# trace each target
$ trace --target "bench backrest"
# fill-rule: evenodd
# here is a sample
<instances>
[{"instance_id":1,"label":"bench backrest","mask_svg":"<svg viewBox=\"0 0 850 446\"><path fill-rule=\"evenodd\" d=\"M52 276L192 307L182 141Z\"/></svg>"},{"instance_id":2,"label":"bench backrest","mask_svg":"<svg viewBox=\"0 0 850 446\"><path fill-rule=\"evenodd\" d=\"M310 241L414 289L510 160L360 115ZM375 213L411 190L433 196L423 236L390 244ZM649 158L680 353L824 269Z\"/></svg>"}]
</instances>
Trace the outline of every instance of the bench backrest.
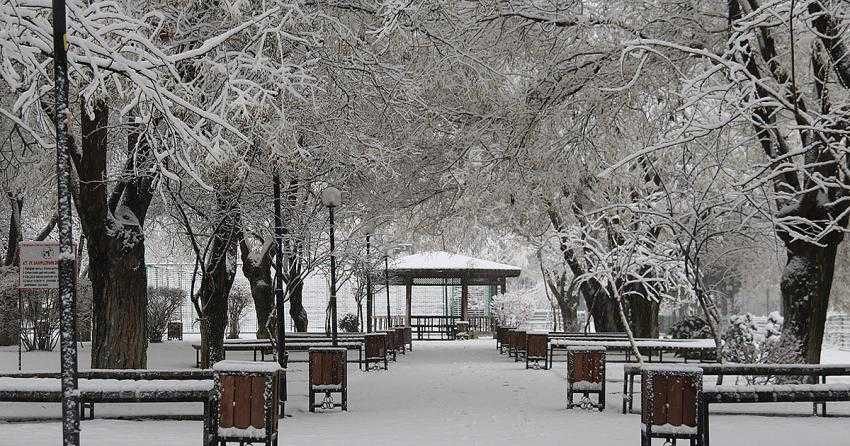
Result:
<instances>
[{"instance_id":1,"label":"bench backrest","mask_svg":"<svg viewBox=\"0 0 850 446\"><path fill-rule=\"evenodd\" d=\"M381 357L385 355L387 350L387 335L384 333L371 333L365 336L365 353L367 358Z\"/></svg>"},{"instance_id":2,"label":"bench backrest","mask_svg":"<svg viewBox=\"0 0 850 446\"><path fill-rule=\"evenodd\" d=\"M548 334L530 333L526 335L527 343L526 352L529 357L546 357L548 350Z\"/></svg>"},{"instance_id":3,"label":"bench backrest","mask_svg":"<svg viewBox=\"0 0 850 446\"><path fill-rule=\"evenodd\" d=\"M234 375L228 374L220 376L217 382L220 400L219 409L219 427L244 429L250 427L263 430L270 426L275 432L277 428L279 378L277 374L271 376L259 374L250 374Z\"/></svg>"},{"instance_id":4,"label":"bench backrest","mask_svg":"<svg viewBox=\"0 0 850 446\"><path fill-rule=\"evenodd\" d=\"M580 382L601 383L605 377L605 359L606 353L604 349L589 349L585 350L571 349L567 351L567 355L568 380L572 383Z\"/></svg>"},{"instance_id":5,"label":"bench backrest","mask_svg":"<svg viewBox=\"0 0 850 446\"><path fill-rule=\"evenodd\" d=\"M323 385L342 385L346 384L347 374L346 350L342 349L311 349L309 352L309 366L310 384L314 386Z\"/></svg>"},{"instance_id":6,"label":"bench backrest","mask_svg":"<svg viewBox=\"0 0 850 446\"><path fill-rule=\"evenodd\" d=\"M654 368L642 370L641 391L642 423L647 426L659 426L664 425L697 427L699 396L702 390L702 373L700 369L659 370Z\"/></svg>"}]
</instances>

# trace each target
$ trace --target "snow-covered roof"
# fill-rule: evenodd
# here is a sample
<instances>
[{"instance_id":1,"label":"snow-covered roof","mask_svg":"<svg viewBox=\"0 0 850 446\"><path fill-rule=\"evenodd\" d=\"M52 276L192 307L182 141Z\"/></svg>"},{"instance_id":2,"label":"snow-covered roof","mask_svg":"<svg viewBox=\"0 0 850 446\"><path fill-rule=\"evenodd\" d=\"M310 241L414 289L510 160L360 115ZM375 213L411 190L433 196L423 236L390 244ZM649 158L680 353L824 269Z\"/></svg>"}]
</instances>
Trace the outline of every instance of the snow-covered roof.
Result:
<instances>
[{"instance_id":1,"label":"snow-covered roof","mask_svg":"<svg viewBox=\"0 0 850 446\"><path fill-rule=\"evenodd\" d=\"M517 275L521 272L520 268L515 266L442 251L430 251L417 253L398 258L390 262L389 267L390 271L397 270L435 270L444 271L448 270L467 271L471 270L476 271L485 271L504 272L510 275Z\"/></svg>"}]
</instances>

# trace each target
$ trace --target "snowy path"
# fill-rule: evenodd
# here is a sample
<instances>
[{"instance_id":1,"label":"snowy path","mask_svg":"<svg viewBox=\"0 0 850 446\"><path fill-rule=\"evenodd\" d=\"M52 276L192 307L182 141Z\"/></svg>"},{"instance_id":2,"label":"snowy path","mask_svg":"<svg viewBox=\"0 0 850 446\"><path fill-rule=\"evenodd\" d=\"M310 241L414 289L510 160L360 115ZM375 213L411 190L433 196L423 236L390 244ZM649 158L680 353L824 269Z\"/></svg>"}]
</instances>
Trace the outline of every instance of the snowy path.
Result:
<instances>
[{"instance_id":1,"label":"snowy path","mask_svg":"<svg viewBox=\"0 0 850 446\"><path fill-rule=\"evenodd\" d=\"M350 412L308 413L304 363L290 370L290 402L286 410L290 415L281 425L283 445L469 445L637 445L639 434L639 415L619 415L622 365L612 365L609 371L608 407L604 413L565 409L564 386L565 365L560 362L553 371L524 370L523 366L497 354L492 339L473 341L416 343L414 352L390 365L390 370L365 374L349 366ZM776 413L780 412L793 416L717 415L712 418L712 439L716 445L744 445L770 438L771 446L795 445L820 446L848 444L850 404L832 404L829 411L846 416L825 419L806 416L812 408L808 404L723 407L717 410ZM96 420L83 422L83 444L88 446L199 445L201 422ZM0 423L0 446L45 446L58 444L59 423L52 421L40 423ZM174 367L184 366L193 358L188 354L175 356L179 343L159 347L162 353L150 359ZM143 410L136 406L118 405L112 407L105 405L98 410L99 415L132 413ZM21 405L0 403L0 418L19 413ZM12 352L1 351L0 368L9 369ZM200 413L195 406L183 406L181 412ZM41 409L58 412L58 406Z\"/></svg>"}]
</instances>

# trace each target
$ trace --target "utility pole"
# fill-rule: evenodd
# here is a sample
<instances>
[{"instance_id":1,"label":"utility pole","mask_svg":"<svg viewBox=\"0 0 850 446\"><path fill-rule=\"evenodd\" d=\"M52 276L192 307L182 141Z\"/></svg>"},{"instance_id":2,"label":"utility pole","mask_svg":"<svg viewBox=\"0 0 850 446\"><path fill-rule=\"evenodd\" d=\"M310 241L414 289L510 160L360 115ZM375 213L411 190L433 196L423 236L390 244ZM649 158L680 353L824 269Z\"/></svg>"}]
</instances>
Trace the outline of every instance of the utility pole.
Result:
<instances>
[{"instance_id":1,"label":"utility pole","mask_svg":"<svg viewBox=\"0 0 850 446\"><path fill-rule=\"evenodd\" d=\"M70 178L70 162L67 151L70 114L68 91L67 58L67 33L65 0L52 0L53 23L55 114L57 192L58 204L59 252L60 256L58 277L59 281L60 315L60 337L63 446L79 446L79 397L77 375L77 356L75 310L76 297L75 256L72 231L72 202L69 188Z\"/></svg>"}]
</instances>

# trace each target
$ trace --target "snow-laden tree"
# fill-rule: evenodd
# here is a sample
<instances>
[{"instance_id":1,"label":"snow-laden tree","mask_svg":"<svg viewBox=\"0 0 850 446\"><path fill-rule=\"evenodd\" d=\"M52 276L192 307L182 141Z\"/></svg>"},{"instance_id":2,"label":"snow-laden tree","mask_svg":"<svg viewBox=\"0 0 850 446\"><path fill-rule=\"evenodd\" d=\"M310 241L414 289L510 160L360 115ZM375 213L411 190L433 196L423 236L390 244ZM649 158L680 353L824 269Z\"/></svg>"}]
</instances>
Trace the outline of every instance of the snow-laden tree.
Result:
<instances>
[{"instance_id":1,"label":"snow-laden tree","mask_svg":"<svg viewBox=\"0 0 850 446\"><path fill-rule=\"evenodd\" d=\"M687 81L680 91L684 119L678 129L662 142L648 146L641 154L673 147L678 142L708 137L719 131L738 130L739 139L719 149L748 161L749 168L738 180L738 187L756 197L769 197L759 208L762 215L773 223L776 234L785 246L787 260L781 282L785 334L800 341L806 362L819 363L824 329L838 247L843 240L850 214L850 177L846 161L850 148L847 135L850 112L844 104L850 92L850 58L845 30L848 18L845 2L815 0L763 2L756 0L735 0L727 2L725 13L730 23L723 45L698 45L659 39L645 38L632 40L624 58L668 60Z\"/></svg>"},{"instance_id":2,"label":"snow-laden tree","mask_svg":"<svg viewBox=\"0 0 850 446\"><path fill-rule=\"evenodd\" d=\"M312 81L307 72L312 62L302 52L290 57L291 48L314 39L314 34L300 29L309 19L296 3L272 2L175 5L170 2L137 4L119 1L68 1L68 56L71 97L80 97L79 111L70 116L73 136L69 154L77 177L75 200L87 241L95 312L92 366L99 368L129 368L146 366L145 311L144 220L162 175L176 182L178 171L185 181L202 181L203 166L207 159L238 158L253 136L241 124L281 113L280 96L302 94ZM52 34L50 3L10 0L0 4L0 79L17 97L13 104L0 108L0 113L28 140L45 149L51 149ZM109 134L128 140L118 151Z\"/></svg>"}]
</instances>

